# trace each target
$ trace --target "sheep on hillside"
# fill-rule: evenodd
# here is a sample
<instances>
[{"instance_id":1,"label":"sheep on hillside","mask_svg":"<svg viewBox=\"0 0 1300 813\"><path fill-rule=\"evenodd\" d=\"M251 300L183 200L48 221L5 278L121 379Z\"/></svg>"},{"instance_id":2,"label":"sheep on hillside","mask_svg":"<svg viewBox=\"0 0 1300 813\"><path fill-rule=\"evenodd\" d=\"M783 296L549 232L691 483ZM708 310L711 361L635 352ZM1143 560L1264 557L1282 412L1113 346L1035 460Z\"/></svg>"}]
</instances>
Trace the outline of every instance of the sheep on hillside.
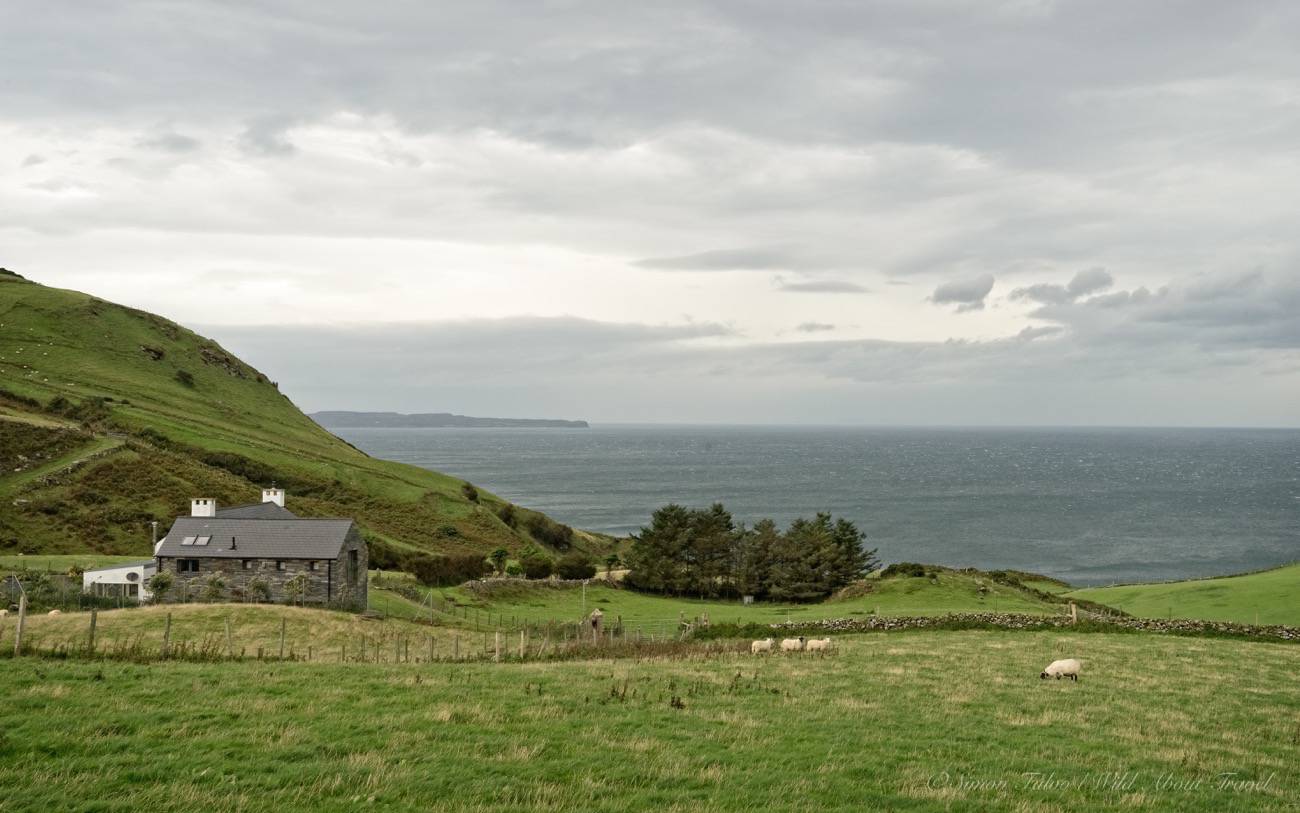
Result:
<instances>
[{"instance_id":1,"label":"sheep on hillside","mask_svg":"<svg viewBox=\"0 0 1300 813\"><path fill-rule=\"evenodd\" d=\"M49 616L57 616L61 615L61 611L57 609L52 609L46 614Z\"/></svg>"},{"instance_id":2,"label":"sheep on hillside","mask_svg":"<svg viewBox=\"0 0 1300 813\"><path fill-rule=\"evenodd\" d=\"M769 638L761 640L756 640L751 643L751 654L758 654L764 652L769 652L773 650L774 639L769 637Z\"/></svg>"},{"instance_id":3,"label":"sheep on hillside","mask_svg":"<svg viewBox=\"0 0 1300 813\"><path fill-rule=\"evenodd\" d=\"M1063 659L1054 661L1045 668L1040 675L1041 680L1053 677L1059 680L1063 677L1068 677L1077 682L1082 665L1079 660L1071 658L1072 659Z\"/></svg>"},{"instance_id":4,"label":"sheep on hillside","mask_svg":"<svg viewBox=\"0 0 1300 813\"><path fill-rule=\"evenodd\" d=\"M831 638L827 637L822 639L812 639L807 641L806 646L806 650L811 651L830 651L835 649Z\"/></svg>"},{"instance_id":5,"label":"sheep on hillside","mask_svg":"<svg viewBox=\"0 0 1300 813\"><path fill-rule=\"evenodd\" d=\"M783 639L781 643L781 650L787 652L801 651L805 648L806 638L802 636L795 639Z\"/></svg>"}]
</instances>

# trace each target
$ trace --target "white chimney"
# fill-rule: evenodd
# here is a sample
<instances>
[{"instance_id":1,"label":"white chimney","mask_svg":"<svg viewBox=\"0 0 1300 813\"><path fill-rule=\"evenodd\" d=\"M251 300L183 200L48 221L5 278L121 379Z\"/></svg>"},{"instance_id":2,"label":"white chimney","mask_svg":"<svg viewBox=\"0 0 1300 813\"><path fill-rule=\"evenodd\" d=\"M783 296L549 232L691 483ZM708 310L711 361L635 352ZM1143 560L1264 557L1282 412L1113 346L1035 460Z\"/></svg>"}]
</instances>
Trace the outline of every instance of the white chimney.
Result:
<instances>
[{"instance_id":1,"label":"white chimney","mask_svg":"<svg viewBox=\"0 0 1300 813\"><path fill-rule=\"evenodd\" d=\"M217 509L217 501L213 498L195 498L191 500L191 517L215 517Z\"/></svg>"},{"instance_id":2,"label":"white chimney","mask_svg":"<svg viewBox=\"0 0 1300 813\"><path fill-rule=\"evenodd\" d=\"M274 503L283 508L285 505L285 493L283 489L273 487L262 489L262 502L265 503L269 502Z\"/></svg>"}]
</instances>

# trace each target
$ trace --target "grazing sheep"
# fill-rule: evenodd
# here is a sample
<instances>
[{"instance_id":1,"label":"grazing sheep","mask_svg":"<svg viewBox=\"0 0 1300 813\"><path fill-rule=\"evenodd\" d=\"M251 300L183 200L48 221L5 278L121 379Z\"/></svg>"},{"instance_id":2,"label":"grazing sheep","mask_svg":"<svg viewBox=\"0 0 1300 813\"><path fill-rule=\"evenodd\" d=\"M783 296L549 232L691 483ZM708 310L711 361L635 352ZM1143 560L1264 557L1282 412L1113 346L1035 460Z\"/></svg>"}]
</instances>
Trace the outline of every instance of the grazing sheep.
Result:
<instances>
[{"instance_id":1,"label":"grazing sheep","mask_svg":"<svg viewBox=\"0 0 1300 813\"><path fill-rule=\"evenodd\" d=\"M57 616L61 615L61 611L57 609L53 609L46 614L49 616Z\"/></svg>"},{"instance_id":2,"label":"grazing sheep","mask_svg":"<svg viewBox=\"0 0 1300 813\"><path fill-rule=\"evenodd\" d=\"M1077 682L1082 665L1079 660L1071 658L1054 661L1045 668L1040 675L1040 679L1046 679L1050 677L1054 677L1059 680L1063 677L1068 677Z\"/></svg>"},{"instance_id":3,"label":"grazing sheep","mask_svg":"<svg viewBox=\"0 0 1300 813\"><path fill-rule=\"evenodd\" d=\"M751 654L758 654L764 652L769 652L773 649L774 639L769 637L769 638L761 640L756 640L751 643Z\"/></svg>"},{"instance_id":4,"label":"grazing sheep","mask_svg":"<svg viewBox=\"0 0 1300 813\"><path fill-rule=\"evenodd\" d=\"M806 638L802 636L796 639L783 639L781 643L781 650L787 652L794 652L801 651L805 648Z\"/></svg>"},{"instance_id":5,"label":"grazing sheep","mask_svg":"<svg viewBox=\"0 0 1300 813\"><path fill-rule=\"evenodd\" d=\"M828 638L808 640L806 644L806 650L811 651L830 651L834 649L832 638Z\"/></svg>"},{"instance_id":6,"label":"grazing sheep","mask_svg":"<svg viewBox=\"0 0 1300 813\"><path fill-rule=\"evenodd\" d=\"M7 616L9 612L7 608L5 609L0 609L0 619L7 617Z\"/></svg>"}]
</instances>

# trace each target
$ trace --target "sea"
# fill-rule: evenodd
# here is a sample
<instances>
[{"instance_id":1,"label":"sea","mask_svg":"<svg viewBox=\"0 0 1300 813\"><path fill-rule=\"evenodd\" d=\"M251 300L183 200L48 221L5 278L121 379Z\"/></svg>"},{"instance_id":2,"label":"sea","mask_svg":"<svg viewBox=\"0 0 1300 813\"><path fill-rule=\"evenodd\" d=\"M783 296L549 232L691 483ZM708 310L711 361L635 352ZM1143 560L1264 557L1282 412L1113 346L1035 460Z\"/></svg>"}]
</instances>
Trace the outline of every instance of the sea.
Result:
<instances>
[{"instance_id":1,"label":"sea","mask_svg":"<svg viewBox=\"0 0 1300 813\"><path fill-rule=\"evenodd\" d=\"M911 561L963 567L1019 569L1049 575L1079 585L1182 579L1251 571L1300 560L1300 429L977 429L623 425L594 425L589 429L332 429L337 434L371 455L449 473L576 527L617 535L635 533L658 507L673 502L696 507L721 502L744 524L770 517L782 524L823 511L853 520L884 562Z\"/></svg>"}]
</instances>

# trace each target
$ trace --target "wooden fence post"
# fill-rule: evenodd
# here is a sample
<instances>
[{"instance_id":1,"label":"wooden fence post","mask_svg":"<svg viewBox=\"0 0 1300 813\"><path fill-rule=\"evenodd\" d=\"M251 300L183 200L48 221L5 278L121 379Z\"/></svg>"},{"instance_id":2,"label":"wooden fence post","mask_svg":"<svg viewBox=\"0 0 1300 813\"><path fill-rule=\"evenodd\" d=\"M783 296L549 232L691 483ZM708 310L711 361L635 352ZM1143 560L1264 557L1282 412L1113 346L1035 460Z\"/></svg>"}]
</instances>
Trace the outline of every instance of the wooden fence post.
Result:
<instances>
[{"instance_id":1,"label":"wooden fence post","mask_svg":"<svg viewBox=\"0 0 1300 813\"><path fill-rule=\"evenodd\" d=\"M1071 624L1077 624L1078 620L1077 613L1077 605L1071 600L1070 605Z\"/></svg>"},{"instance_id":2,"label":"wooden fence post","mask_svg":"<svg viewBox=\"0 0 1300 813\"><path fill-rule=\"evenodd\" d=\"M360 660L365 663L366 657L366 637L364 634L362 637L360 652Z\"/></svg>"},{"instance_id":3,"label":"wooden fence post","mask_svg":"<svg viewBox=\"0 0 1300 813\"><path fill-rule=\"evenodd\" d=\"M525 656L525 649L526 633L522 628L520 631L519 654L521 662Z\"/></svg>"},{"instance_id":4,"label":"wooden fence post","mask_svg":"<svg viewBox=\"0 0 1300 813\"><path fill-rule=\"evenodd\" d=\"M172 613L167 612L164 633L161 651L162 658L165 659L169 656L170 650L170 634L172 622Z\"/></svg>"},{"instance_id":5,"label":"wooden fence post","mask_svg":"<svg viewBox=\"0 0 1300 813\"><path fill-rule=\"evenodd\" d=\"M233 657L233 643L230 619L228 615L224 619L225 634L226 640L226 647L227 657L229 658Z\"/></svg>"},{"instance_id":6,"label":"wooden fence post","mask_svg":"<svg viewBox=\"0 0 1300 813\"><path fill-rule=\"evenodd\" d=\"M454 660L459 661L460 658L459 653L459 636L460 635L456 634L453 636Z\"/></svg>"},{"instance_id":7,"label":"wooden fence post","mask_svg":"<svg viewBox=\"0 0 1300 813\"><path fill-rule=\"evenodd\" d=\"M97 609L91 608L90 617L87 646L87 652L91 655L95 654L96 642Z\"/></svg>"},{"instance_id":8,"label":"wooden fence post","mask_svg":"<svg viewBox=\"0 0 1300 813\"><path fill-rule=\"evenodd\" d=\"M499 630L494 635L494 656L493 658L494 662L499 662L501 655L501 634Z\"/></svg>"},{"instance_id":9,"label":"wooden fence post","mask_svg":"<svg viewBox=\"0 0 1300 813\"><path fill-rule=\"evenodd\" d=\"M435 640L432 634L428 636L428 659L431 664L434 660L435 648Z\"/></svg>"},{"instance_id":10,"label":"wooden fence post","mask_svg":"<svg viewBox=\"0 0 1300 813\"><path fill-rule=\"evenodd\" d=\"M286 620L287 619L282 618L280 627L279 646L279 659L283 660L285 653Z\"/></svg>"},{"instance_id":11,"label":"wooden fence post","mask_svg":"<svg viewBox=\"0 0 1300 813\"><path fill-rule=\"evenodd\" d=\"M27 606L27 599L25 593L20 595L18 617L16 631L15 647L14 651L16 657L22 654L23 635L24 635Z\"/></svg>"}]
</instances>

